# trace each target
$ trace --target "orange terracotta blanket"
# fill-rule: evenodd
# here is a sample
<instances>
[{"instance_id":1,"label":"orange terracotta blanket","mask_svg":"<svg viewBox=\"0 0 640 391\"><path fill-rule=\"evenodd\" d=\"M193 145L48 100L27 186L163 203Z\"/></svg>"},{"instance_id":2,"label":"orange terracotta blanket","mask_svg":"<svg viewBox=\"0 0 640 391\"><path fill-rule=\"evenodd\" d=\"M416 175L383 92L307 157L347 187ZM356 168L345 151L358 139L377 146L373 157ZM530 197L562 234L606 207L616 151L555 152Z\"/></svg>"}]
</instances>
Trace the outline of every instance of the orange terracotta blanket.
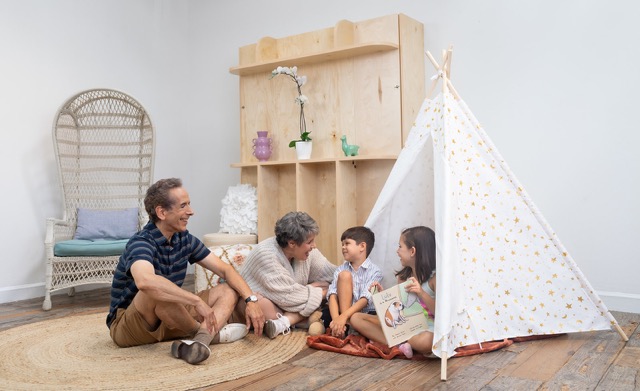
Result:
<instances>
[{"instance_id":1,"label":"orange terracotta blanket","mask_svg":"<svg viewBox=\"0 0 640 391\"><path fill-rule=\"evenodd\" d=\"M359 335L348 335L346 338L342 339L326 334L307 337L307 345L316 349L357 356L375 358L382 358L386 359L399 358L406 359L403 353L396 347L389 347L385 344L371 341L364 337ZM535 336L521 337L499 341L491 341L457 348L455 357L459 357L489 352L503 348L517 342L554 337L559 335ZM422 360L427 359L423 355L417 354L411 360Z\"/></svg>"}]
</instances>

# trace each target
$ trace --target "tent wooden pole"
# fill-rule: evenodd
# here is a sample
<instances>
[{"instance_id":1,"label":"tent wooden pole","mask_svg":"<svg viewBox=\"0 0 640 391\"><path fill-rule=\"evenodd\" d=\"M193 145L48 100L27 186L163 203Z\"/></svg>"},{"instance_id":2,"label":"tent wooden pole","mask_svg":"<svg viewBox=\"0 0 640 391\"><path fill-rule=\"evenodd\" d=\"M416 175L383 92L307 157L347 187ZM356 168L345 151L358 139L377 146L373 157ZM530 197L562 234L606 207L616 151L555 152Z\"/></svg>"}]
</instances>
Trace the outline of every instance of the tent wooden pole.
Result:
<instances>
[{"instance_id":1,"label":"tent wooden pole","mask_svg":"<svg viewBox=\"0 0 640 391\"><path fill-rule=\"evenodd\" d=\"M447 379L447 352L442 352L441 363L441 379L442 381L446 381Z\"/></svg>"},{"instance_id":2,"label":"tent wooden pole","mask_svg":"<svg viewBox=\"0 0 640 391\"><path fill-rule=\"evenodd\" d=\"M436 77L432 78L432 82L427 94L426 93L426 97L430 98L433 93L434 92L438 82L438 78L436 74ZM426 56L428 57L432 64L436 69L436 71L438 71L440 67L430 53L431 52L425 51Z\"/></svg>"},{"instance_id":3,"label":"tent wooden pole","mask_svg":"<svg viewBox=\"0 0 640 391\"><path fill-rule=\"evenodd\" d=\"M629 340L627 336L616 321L616 323L614 323L614 327L619 334L623 340L624 342L628 342L628 340Z\"/></svg>"},{"instance_id":4,"label":"tent wooden pole","mask_svg":"<svg viewBox=\"0 0 640 391\"><path fill-rule=\"evenodd\" d=\"M453 86L453 85L450 80L447 77L446 82L452 94L455 98L456 100L460 100L460 96L459 95Z\"/></svg>"},{"instance_id":5,"label":"tent wooden pole","mask_svg":"<svg viewBox=\"0 0 640 391\"><path fill-rule=\"evenodd\" d=\"M450 79L451 68L452 56L452 45L450 45L448 50L447 51L447 56L446 75L447 79Z\"/></svg>"},{"instance_id":6,"label":"tent wooden pole","mask_svg":"<svg viewBox=\"0 0 640 391\"><path fill-rule=\"evenodd\" d=\"M444 75L448 78L450 77L450 73L449 68L450 64L449 57L449 52L446 50L442 50L442 68Z\"/></svg>"},{"instance_id":7,"label":"tent wooden pole","mask_svg":"<svg viewBox=\"0 0 640 391\"><path fill-rule=\"evenodd\" d=\"M443 81L442 86L442 90L443 94L447 93L448 91L448 85L446 81L448 79L447 74L448 74L447 65L447 52L444 50L442 50L442 65L439 71L442 72Z\"/></svg>"},{"instance_id":8,"label":"tent wooden pole","mask_svg":"<svg viewBox=\"0 0 640 391\"><path fill-rule=\"evenodd\" d=\"M456 100L460 100L460 97L450 80L450 72L452 53L452 46L446 51L443 50L443 64L441 67L429 51L424 51L427 57L434 67L438 73L441 72L443 73L443 92L447 92L447 90L454 96ZM426 97L430 97L434 90L437 82L436 78L432 83L432 84Z\"/></svg>"},{"instance_id":9,"label":"tent wooden pole","mask_svg":"<svg viewBox=\"0 0 640 391\"><path fill-rule=\"evenodd\" d=\"M439 64L437 63L429 51L426 51L425 53L427 57L435 68L437 69L435 70L439 70L440 68Z\"/></svg>"}]
</instances>

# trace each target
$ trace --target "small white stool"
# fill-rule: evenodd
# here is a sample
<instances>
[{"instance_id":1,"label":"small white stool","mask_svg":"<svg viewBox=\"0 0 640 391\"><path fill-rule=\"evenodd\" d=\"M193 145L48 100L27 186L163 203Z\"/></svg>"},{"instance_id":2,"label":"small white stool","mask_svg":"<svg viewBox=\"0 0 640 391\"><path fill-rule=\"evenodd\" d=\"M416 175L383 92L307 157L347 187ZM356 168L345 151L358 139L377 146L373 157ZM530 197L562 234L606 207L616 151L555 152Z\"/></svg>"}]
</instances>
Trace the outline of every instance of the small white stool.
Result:
<instances>
[{"instance_id":1,"label":"small white stool","mask_svg":"<svg viewBox=\"0 0 640 391\"><path fill-rule=\"evenodd\" d=\"M258 243L257 235L253 234L240 234L218 233L212 233L203 235L203 242L206 247L220 246L224 245L243 244L254 244Z\"/></svg>"}]
</instances>

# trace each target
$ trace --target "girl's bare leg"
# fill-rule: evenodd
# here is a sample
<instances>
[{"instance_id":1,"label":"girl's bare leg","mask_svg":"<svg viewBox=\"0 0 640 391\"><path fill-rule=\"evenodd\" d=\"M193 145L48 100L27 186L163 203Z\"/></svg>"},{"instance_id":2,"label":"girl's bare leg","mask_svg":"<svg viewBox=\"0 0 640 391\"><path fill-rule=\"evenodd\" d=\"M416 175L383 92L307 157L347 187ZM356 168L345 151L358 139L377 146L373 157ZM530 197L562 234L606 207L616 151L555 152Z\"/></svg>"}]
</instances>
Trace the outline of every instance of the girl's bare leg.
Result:
<instances>
[{"instance_id":1,"label":"girl's bare leg","mask_svg":"<svg viewBox=\"0 0 640 391\"><path fill-rule=\"evenodd\" d=\"M386 344L386 340L379 321L377 315L373 315L362 313L356 313L351 316L350 322L352 327L362 335L374 341L381 343Z\"/></svg>"},{"instance_id":2,"label":"girl's bare leg","mask_svg":"<svg viewBox=\"0 0 640 391\"><path fill-rule=\"evenodd\" d=\"M433 337L433 333L426 331L412 337L407 341L414 351L424 354L428 355L432 353Z\"/></svg>"}]
</instances>

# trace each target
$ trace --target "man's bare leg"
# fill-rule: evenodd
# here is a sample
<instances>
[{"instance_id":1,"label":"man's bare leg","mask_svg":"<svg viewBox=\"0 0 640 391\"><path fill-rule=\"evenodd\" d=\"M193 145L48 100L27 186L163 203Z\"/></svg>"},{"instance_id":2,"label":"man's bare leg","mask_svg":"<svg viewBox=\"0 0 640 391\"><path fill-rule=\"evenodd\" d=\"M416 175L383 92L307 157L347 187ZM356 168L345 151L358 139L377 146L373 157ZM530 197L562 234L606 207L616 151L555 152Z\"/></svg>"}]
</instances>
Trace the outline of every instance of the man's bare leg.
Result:
<instances>
[{"instance_id":1,"label":"man's bare leg","mask_svg":"<svg viewBox=\"0 0 640 391\"><path fill-rule=\"evenodd\" d=\"M220 337L219 332L228 322L238 302L238 295L228 284L219 284L209 290L208 305L213 309L216 316L216 334L210 343L220 343Z\"/></svg>"}]
</instances>

